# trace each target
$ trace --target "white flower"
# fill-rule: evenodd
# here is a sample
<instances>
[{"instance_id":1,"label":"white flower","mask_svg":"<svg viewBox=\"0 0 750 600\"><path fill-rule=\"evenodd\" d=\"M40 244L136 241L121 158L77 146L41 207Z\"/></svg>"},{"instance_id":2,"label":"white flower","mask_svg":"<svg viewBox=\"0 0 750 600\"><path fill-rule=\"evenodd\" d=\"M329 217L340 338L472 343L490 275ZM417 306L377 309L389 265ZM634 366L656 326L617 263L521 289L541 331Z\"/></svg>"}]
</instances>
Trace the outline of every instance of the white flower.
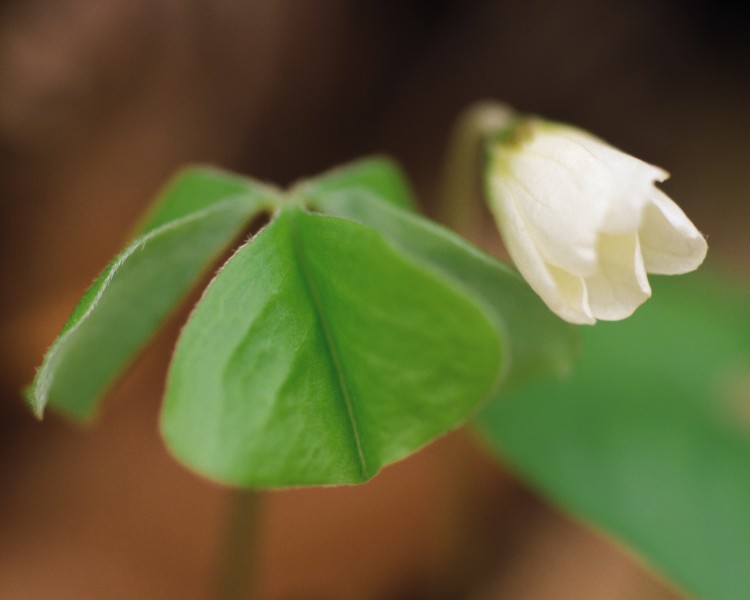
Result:
<instances>
[{"instance_id":1,"label":"white flower","mask_svg":"<svg viewBox=\"0 0 750 600\"><path fill-rule=\"evenodd\" d=\"M617 320L627 317L652 294L646 273L677 274L692 271L702 263L707 251L706 241L680 208L654 184L669 177L664 170L641 161L576 128L531 118L518 118L489 144L488 187L490 205L509 253L522 275L550 308L562 318L573 323L594 323L596 319Z\"/></svg>"}]
</instances>

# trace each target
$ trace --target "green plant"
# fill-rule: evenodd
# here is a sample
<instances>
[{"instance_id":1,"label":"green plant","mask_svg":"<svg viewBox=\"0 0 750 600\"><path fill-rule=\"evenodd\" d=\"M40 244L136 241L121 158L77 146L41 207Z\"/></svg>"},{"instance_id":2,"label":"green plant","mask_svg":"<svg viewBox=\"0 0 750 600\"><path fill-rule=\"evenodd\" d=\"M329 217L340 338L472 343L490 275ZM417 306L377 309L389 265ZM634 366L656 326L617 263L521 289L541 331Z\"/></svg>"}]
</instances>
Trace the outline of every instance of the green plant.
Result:
<instances>
[{"instance_id":1,"label":"green plant","mask_svg":"<svg viewBox=\"0 0 750 600\"><path fill-rule=\"evenodd\" d=\"M161 426L166 445L179 461L204 476L243 489L361 483L448 431L469 422L500 456L561 505L623 540L687 590L705 598L736 599L750 591L750 533L750 440L719 393L726 364L745 365L750 354L750 322L738 292L709 277L655 283L656 298L626 322L579 329L555 316L518 273L417 212L403 174L390 159L370 157L283 189L213 169L196 167L183 171L167 186L130 243L90 287L50 349L27 395L39 417L48 405L79 420L92 417L103 394L171 312L237 238L261 219L268 220L215 274L180 335L169 370ZM498 204L497 182L516 177L505 154L498 167L498 147L524 153L515 121L504 109L483 107L463 124L447 190L459 194L476 170L474 158L480 138L489 144L488 191L507 238L507 206ZM549 305L566 317L569 276L542 250L552 266L536 268L531 285L543 287L545 267L557 279ZM670 248L689 238L690 271L705 255L704 239L676 217L667 223L680 231ZM614 318L626 317L647 296L641 294ZM627 292L633 284L625 275L610 287ZM572 320L593 322L587 304ZM587 183L593 175L575 172L575 163L564 167ZM606 316L606 302L598 301L596 317ZM515 257L524 243L508 242ZM608 264L619 260L607 249Z\"/></svg>"}]
</instances>

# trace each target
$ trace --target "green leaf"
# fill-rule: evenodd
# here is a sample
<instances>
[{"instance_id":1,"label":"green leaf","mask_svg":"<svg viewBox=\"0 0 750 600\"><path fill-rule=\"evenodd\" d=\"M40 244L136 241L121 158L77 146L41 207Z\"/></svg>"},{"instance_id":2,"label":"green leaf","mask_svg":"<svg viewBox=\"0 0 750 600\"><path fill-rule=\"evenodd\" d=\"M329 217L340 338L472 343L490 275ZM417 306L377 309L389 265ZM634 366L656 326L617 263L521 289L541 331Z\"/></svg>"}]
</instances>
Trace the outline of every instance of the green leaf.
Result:
<instances>
[{"instance_id":1,"label":"green leaf","mask_svg":"<svg viewBox=\"0 0 750 600\"><path fill-rule=\"evenodd\" d=\"M373 157L360 160L319 175L313 179L305 180L295 185L290 194L298 197L309 198L324 198L345 190L367 190L381 199L407 210L414 211L415 205L411 190L405 176L395 162L385 157Z\"/></svg>"},{"instance_id":2,"label":"green leaf","mask_svg":"<svg viewBox=\"0 0 750 600\"><path fill-rule=\"evenodd\" d=\"M562 321L550 311L515 270L483 253L448 230L424 218L383 202L364 188L354 188L333 194L316 196L313 201L315 207L327 213L348 218L367 225L382 233L389 241L416 261L458 285L486 306L499 328L507 334L506 355L507 385L514 385L533 378L551 373L559 375L568 374L579 352L580 340L578 329Z\"/></svg>"},{"instance_id":3,"label":"green leaf","mask_svg":"<svg viewBox=\"0 0 750 600\"><path fill-rule=\"evenodd\" d=\"M137 235L141 236L159 227L203 210L222 200L238 196L251 196L267 210L273 209L280 192L273 187L250 179L211 167L189 167L179 172L167 185L137 228Z\"/></svg>"},{"instance_id":4,"label":"green leaf","mask_svg":"<svg viewBox=\"0 0 750 600\"><path fill-rule=\"evenodd\" d=\"M463 422L494 389L500 372L501 346L499 332L481 307L458 289L398 252L373 230L347 220L311 214L291 205L231 258L209 286L180 336L169 373L161 426L168 445L177 458L203 474L226 483L257 487L352 483L369 480L383 466L401 458Z\"/></svg>"},{"instance_id":5,"label":"green leaf","mask_svg":"<svg viewBox=\"0 0 750 600\"><path fill-rule=\"evenodd\" d=\"M167 190L163 199L143 229L146 233L134 241L110 263L85 294L64 326L61 333L48 352L27 394L30 404L37 415L41 416L48 403L76 418L88 418L95 409L97 401L120 373L147 342L165 318L224 249L268 203L263 190L247 180L241 188L231 180L211 171L191 170ZM236 194L227 198L226 193Z\"/></svg>"},{"instance_id":6,"label":"green leaf","mask_svg":"<svg viewBox=\"0 0 750 600\"><path fill-rule=\"evenodd\" d=\"M478 421L500 456L547 495L578 516L613 534L695 597L713 600L733 600L750 597L750 310L750 293L734 289L718 278L701 275L656 280L653 298L626 321L600 324L585 330L583 355L571 379L565 382L543 381L509 395L485 408Z\"/></svg>"}]
</instances>

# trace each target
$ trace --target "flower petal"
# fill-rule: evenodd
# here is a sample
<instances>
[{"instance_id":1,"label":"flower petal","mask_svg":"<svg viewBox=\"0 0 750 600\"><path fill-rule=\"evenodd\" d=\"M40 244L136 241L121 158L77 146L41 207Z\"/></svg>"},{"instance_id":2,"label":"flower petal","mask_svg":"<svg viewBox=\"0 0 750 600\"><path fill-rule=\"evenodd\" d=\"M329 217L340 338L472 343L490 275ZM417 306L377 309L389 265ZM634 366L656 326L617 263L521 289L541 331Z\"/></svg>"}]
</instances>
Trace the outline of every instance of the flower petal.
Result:
<instances>
[{"instance_id":1,"label":"flower petal","mask_svg":"<svg viewBox=\"0 0 750 600\"><path fill-rule=\"evenodd\" d=\"M507 249L514 263L529 284L551 310L567 321L582 324L593 324L595 320L589 308L586 288L583 278L569 273L562 269L546 263L540 251L538 235L527 221L517 195L499 183L494 188L493 201L490 205L500 229Z\"/></svg>"},{"instance_id":2,"label":"flower petal","mask_svg":"<svg viewBox=\"0 0 750 600\"><path fill-rule=\"evenodd\" d=\"M557 284L558 296L558 302L554 305L547 303L551 310L566 321L577 324L594 324L596 320L589 305L589 297L587 288L584 278L576 276L553 266L548 267Z\"/></svg>"},{"instance_id":3,"label":"flower petal","mask_svg":"<svg viewBox=\"0 0 750 600\"><path fill-rule=\"evenodd\" d=\"M596 234L583 217L577 218L576 214L570 214L570 210L563 198L571 196L558 189L558 195L551 197L536 186L527 186L523 180L513 176L502 178L496 178L492 183L494 196L508 199L513 202L515 211L524 222L524 227L533 238L536 249L546 263L556 266L578 276L588 276L596 270ZM561 206L549 206L559 199ZM537 183L544 177L537 176ZM537 167L537 172L545 173ZM541 199L546 199L547 207ZM574 197L581 196L576 193Z\"/></svg>"},{"instance_id":4,"label":"flower petal","mask_svg":"<svg viewBox=\"0 0 750 600\"><path fill-rule=\"evenodd\" d=\"M650 203L644 211L643 220L639 233L645 265L648 272L658 274L681 274L695 270L703 261L707 252L707 244L705 239L681 209L667 196L661 190L655 189Z\"/></svg>"},{"instance_id":5,"label":"flower petal","mask_svg":"<svg viewBox=\"0 0 750 600\"><path fill-rule=\"evenodd\" d=\"M637 179L641 178L650 181L665 181L669 176L668 172L661 168L641 160L614 147L597 137L572 126L558 125L555 131L561 138L577 144L595 156L611 171L629 179L633 178Z\"/></svg>"},{"instance_id":6,"label":"flower petal","mask_svg":"<svg viewBox=\"0 0 750 600\"><path fill-rule=\"evenodd\" d=\"M557 284L540 254L535 239L524 218L510 194L501 191L495 194L494 199L490 206L500 230L507 250L516 266L532 288L546 303L558 301Z\"/></svg>"},{"instance_id":7,"label":"flower petal","mask_svg":"<svg viewBox=\"0 0 750 600\"><path fill-rule=\"evenodd\" d=\"M611 175L605 164L580 144L572 143L558 136L539 132L534 134L518 151L512 153L508 165L513 178L523 183L538 204L537 213L545 212L579 224L581 230L597 230L607 208L607 198L610 194L610 183ZM542 122L537 129L545 133L550 128Z\"/></svg>"},{"instance_id":8,"label":"flower petal","mask_svg":"<svg viewBox=\"0 0 750 600\"><path fill-rule=\"evenodd\" d=\"M610 320L619 320L630 316L640 304L650 297L651 292L643 262L638 235L634 233L619 235L601 234L598 245L599 269L594 276L586 279L592 315L597 319Z\"/></svg>"},{"instance_id":9,"label":"flower petal","mask_svg":"<svg viewBox=\"0 0 750 600\"><path fill-rule=\"evenodd\" d=\"M639 227L643 210L650 201L654 182L663 181L670 176L667 172L660 168L640 160L613 147L598 138L572 127L561 125L548 125L556 135L556 144L566 148L566 154L576 160L567 165L571 174L575 173L575 179L586 177L585 194L582 200L590 205L600 215L593 229L609 234L620 234L635 230Z\"/></svg>"}]
</instances>

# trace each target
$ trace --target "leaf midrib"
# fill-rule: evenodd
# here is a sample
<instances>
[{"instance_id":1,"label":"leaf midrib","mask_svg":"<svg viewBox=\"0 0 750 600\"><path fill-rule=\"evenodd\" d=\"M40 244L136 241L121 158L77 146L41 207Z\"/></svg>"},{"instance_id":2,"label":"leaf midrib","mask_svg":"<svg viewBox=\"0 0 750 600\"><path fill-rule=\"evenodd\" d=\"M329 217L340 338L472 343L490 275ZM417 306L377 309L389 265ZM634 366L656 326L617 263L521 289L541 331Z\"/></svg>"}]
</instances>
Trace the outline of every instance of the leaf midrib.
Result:
<instances>
[{"instance_id":1,"label":"leaf midrib","mask_svg":"<svg viewBox=\"0 0 750 600\"><path fill-rule=\"evenodd\" d=\"M292 250L301 278L305 285L325 340L326 349L334 368L338 387L345 406L348 419L354 439L361 474L366 481L372 476L369 468L363 446L362 435L358 424L350 390L348 386L337 346L321 300L316 281L310 270L309 264L302 245L297 221L298 215L290 213L290 233Z\"/></svg>"}]
</instances>

